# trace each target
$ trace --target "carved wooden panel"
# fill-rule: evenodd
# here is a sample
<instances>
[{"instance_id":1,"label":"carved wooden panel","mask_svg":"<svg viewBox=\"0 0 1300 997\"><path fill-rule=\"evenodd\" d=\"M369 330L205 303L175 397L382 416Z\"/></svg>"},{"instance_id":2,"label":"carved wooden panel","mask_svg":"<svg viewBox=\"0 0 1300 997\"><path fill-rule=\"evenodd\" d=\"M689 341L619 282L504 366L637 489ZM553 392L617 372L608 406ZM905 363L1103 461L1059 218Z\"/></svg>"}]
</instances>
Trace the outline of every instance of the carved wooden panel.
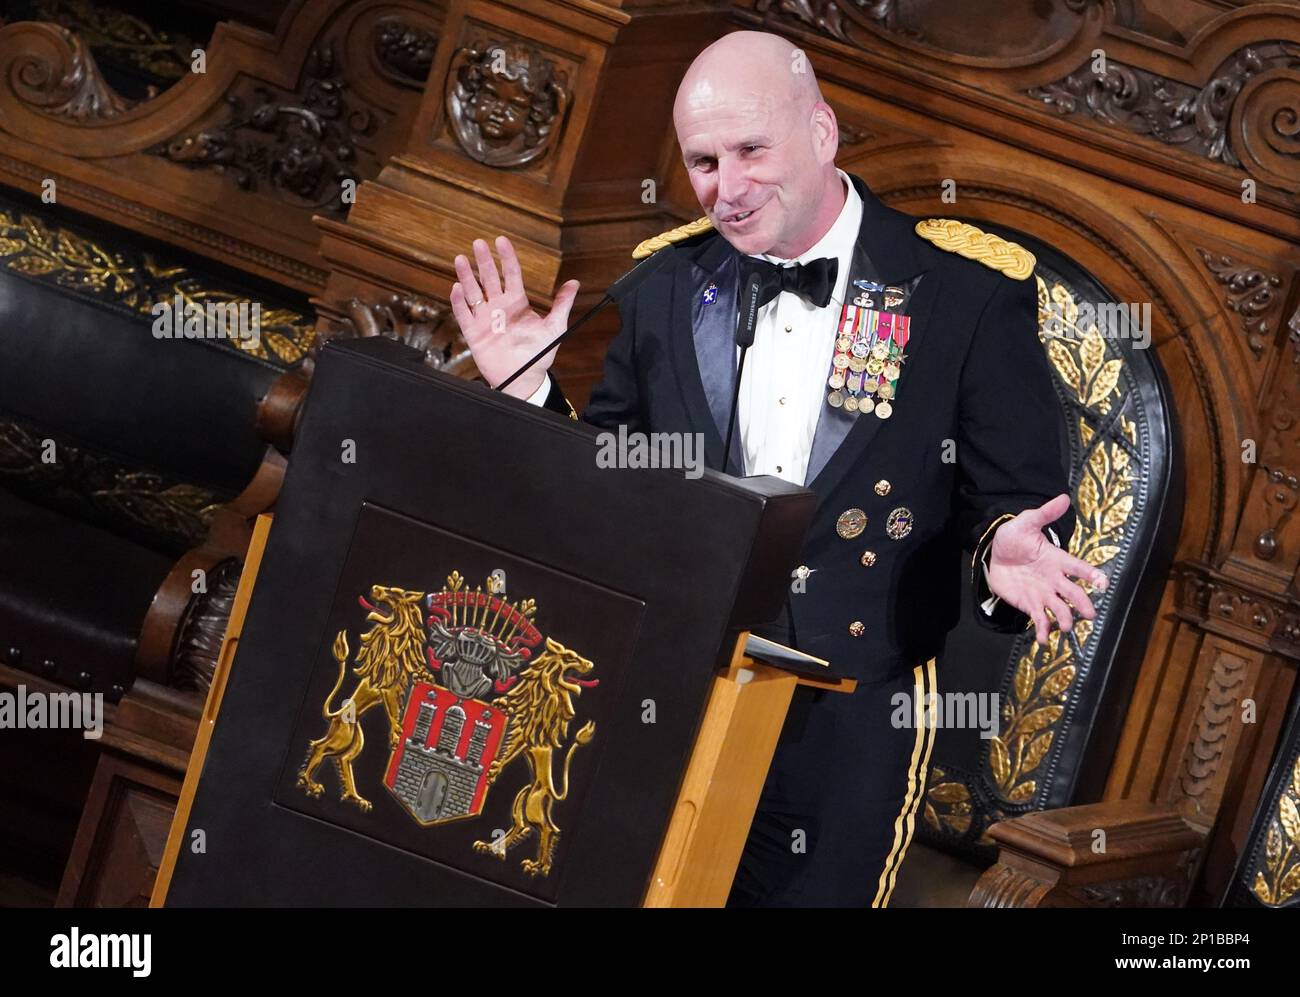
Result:
<instances>
[{"instance_id":1,"label":"carved wooden panel","mask_svg":"<svg viewBox=\"0 0 1300 997\"><path fill-rule=\"evenodd\" d=\"M112 91L84 40L66 29L34 21L0 28L0 132L6 133L0 160L0 180L36 191L47 177L56 180L59 199L129 227L171 240L302 289L320 288L325 278L310 217L315 213L345 216L356 184L377 175L382 164L405 140L440 28L441 5L369 0L326 0L297 6L274 35L231 23L219 24L206 48L204 72L192 72L152 99L131 102Z\"/></svg>"},{"instance_id":2,"label":"carved wooden panel","mask_svg":"<svg viewBox=\"0 0 1300 997\"><path fill-rule=\"evenodd\" d=\"M147 907L181 785L179 778L164 775L138 763L107 754L101 760L83 818L83 823L59 893L58 906L95 907Z\"/></svg>"}]
</instances>

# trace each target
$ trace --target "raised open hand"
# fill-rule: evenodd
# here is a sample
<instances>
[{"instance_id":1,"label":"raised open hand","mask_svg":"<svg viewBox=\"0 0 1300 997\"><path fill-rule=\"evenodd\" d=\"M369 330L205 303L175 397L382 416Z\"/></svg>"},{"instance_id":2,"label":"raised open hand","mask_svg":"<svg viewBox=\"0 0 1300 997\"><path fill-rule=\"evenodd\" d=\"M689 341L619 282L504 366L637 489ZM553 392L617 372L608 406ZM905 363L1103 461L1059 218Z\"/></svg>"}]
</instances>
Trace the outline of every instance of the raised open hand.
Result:
<instances>
[{"instance_id":1,"label":"raised open hand","mask_svg":"<svg viewBox=\"0 0 1300 997\"><path fill-rule=\"evenodd\" d=\"M509 240L502 235L494 241L502 262L500 275L486 240L473 241L473 251L478 270L477 278L468 257L456 255L454 265L458 280L451 286L450 301L454 317L482 375L489 386L496 387L567 327L569 313L579 287L577 280L567 281L556 294L551 311L544 317L531 307L524 289L519 259ZM540 388L557 352L552 351L506 389L506 393L519 398L528 398Z\"/></svg>"},{"instance_id":2,"label":"raised open hand","mask_svg":"<svg viewBox=\"0 0 1300 997\"><path fill-rule=\"evenodd\" d=\"M993 593L1030 616L1034 624L1036 639L1040 644L1046 643L1050 627L1046 611L1050 610L1062 632L1073 627L1073 612L1088 620L1095 617L1095 610L1084 589L1070 578L1078 578L1104 591L1108 581L1105 573L1053 544L1043 533L1043 529L1064 514L1069 505L1069 496L1063 493L1036 509L1027 510L1001 525L994 534L989 557L988 584Z\"/></svg>"}]
</instances>

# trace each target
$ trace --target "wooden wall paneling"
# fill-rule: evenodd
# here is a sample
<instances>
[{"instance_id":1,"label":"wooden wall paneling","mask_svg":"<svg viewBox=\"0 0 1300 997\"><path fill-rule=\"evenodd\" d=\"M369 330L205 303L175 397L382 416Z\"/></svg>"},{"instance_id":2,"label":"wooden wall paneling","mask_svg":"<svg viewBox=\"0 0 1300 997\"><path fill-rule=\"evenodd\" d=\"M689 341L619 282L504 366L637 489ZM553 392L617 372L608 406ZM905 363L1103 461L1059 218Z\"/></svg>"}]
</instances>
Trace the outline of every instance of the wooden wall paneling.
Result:
<instances>
[{"instance_id":1,"label":"wooden wall paneling","mask_svg":"<svg viewBox=\"0 0 1300 997\"><path fill-rule=\"evenodd\" d=\"M1233 54L1260 41L1293 40L1300 31L1300 8L1287 3L1265 3L1221 13L1184 45L1174 47L1106 19L1115 9L1099 0L1063 1L1078 10L1065 36L1040 40L1035 48L999 53L945 50L899 26L889 27L890 16L917 4L889 0L859 9L823 0L737 0L738 22L781 32L806 44L821 75L841 77L848 85L894 103L962 123L1011 145L1072 164L1175 201L1283 235L1296 233L1296 173L1291 171L1297 151L1282 129L1298 83L1290 67L1270 61L1261 69L1225 64ZM1184 148L1188 144L1142 137L1130 128L1103 123L1106 115L1089 115L1087 99L1075 102L1084 109L1063 116L1047 98L1069 88L1052 86L1091 62L1096 48L1105 51L1118 78L1129 66L1185 84L1195 97L1217 79L1230 87L1244 79L1251 84L1234 90L1231 121L1211 131L1260 153L1244 160L1259 183L1259 203L1245 206L1240 199L1243 170ZM973 5L953 5L951 16L964 22L964 39L986 36L987 12ZM1000 19L1034 22L1043 5L1014 0L999 7ZM1174 111L1147 87L1138 91L1137 108L1157 119Z\"/></svg>"},{"instance_id":2,"label":"wooden wall paneling","mask_svg":"<svg viewBox=\"0 0 1300 997\"><path fill-rule=\"evenodd\" d=\"M326 277L310 216L318 210L343 216L342 178L371 178L407 135L423 81L408 74L419 73L421 40L434 37L442 6L405 0L300 0L287 11L274 35L231 21L218 25L206 50L206 71L188 76L152 99L133 104L115 95L103 80L88 49L76 35L54 25L20 21L0 29L0 131L5 135L0 160L0 181L39 193L44 178L56 179L59 201L142 233L163 238L301 290L319 289Z\"/></svg>"},{"instance_id":3,"label":"wooden wall paneling","mask_svg":"<svg viewBox=\"0 0 1300 997\"><path fill-rule=\"evenodd\" d=\"M701 45L724 30L726 10L719 4L512 4L474 0L452 3L410 138L375 180L365 183L346 222L320 217L321 252L332 271L315 303L325 316L334 316L347 298L371 300L395 293L416 293L446 309L454 272L451 261L478 237L509 236L520 255L525 284L536 307L548 307L556 286L573 276L584 284L574 314L596 302L609 282L630 266L630 249L643 238L675 223L672 206L661 199L664 135L671 132L670 107L677 80ZM475 93L486 95L494 57L529 66L542 129L486 137L474 121ZM598 374L603 351L618 324L611 310L563 348L555 371L576 403L581 404ZM656 180L656 199L642 201L643 179Z\"/></svg>"},{"instance_id":4,"label":"wooden wall paneling","mask_svg":"<svg viewBox=\"0 0 1300 997\"><path fill-rule=\"evenodd\" d=\"M57 906L147 906L197 727L203 701L199 695L170 689L139 679L118 705L101 741L102 751L58 895Z\"/></svg>"}]
</instances>

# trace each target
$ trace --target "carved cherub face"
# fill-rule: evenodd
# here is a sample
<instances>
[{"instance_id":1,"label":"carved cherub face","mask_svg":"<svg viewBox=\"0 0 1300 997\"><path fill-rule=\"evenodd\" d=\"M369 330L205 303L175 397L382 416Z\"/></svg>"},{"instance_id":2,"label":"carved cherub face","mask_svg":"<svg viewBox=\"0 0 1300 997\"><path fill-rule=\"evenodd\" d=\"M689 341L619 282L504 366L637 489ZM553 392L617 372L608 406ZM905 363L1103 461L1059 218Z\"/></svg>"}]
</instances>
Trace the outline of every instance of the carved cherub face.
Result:
<instances>
[{"instance_id":1,"label":"carved cherub face","mask_svg":"<svg viewBox=\"0 0 1300 997\"><path fill-rule=\"evenodd\" d=\"M524 75L514 80L503 73L489 71L484 76L481 86L471 99L469 106L469 118L477 125L484 136L495 142L510 142L523 131L532 107L533 96L526 84Z\"/></svg>"},{"instance_id":2,"label":"carved cherub face","mask_svg":"<svg viewBox=\"0 0 1300 997\"><path fill-rule=\"evenodd\" d=\"M566 76L538 49L519 43L494 43L480 40L460 49L452 61L453 86L448 88L447 101L451 129L466 152L475 160L499 167L523 165L542 156L554 138L556 125L562 121L569 99Z\"/></svg>"}]
</instances>

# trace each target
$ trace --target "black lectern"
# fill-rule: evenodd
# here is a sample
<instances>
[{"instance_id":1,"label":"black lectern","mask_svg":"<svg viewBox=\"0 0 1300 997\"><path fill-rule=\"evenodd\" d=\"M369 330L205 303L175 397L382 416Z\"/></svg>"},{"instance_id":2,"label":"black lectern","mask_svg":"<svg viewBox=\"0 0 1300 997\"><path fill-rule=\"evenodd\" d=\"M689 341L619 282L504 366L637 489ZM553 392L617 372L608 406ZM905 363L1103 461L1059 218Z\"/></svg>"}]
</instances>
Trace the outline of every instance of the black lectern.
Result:
<instances>
[{"instance_id":1,"label":"black lectern","mask_svg":"<svg viewBox=\"0 0 1300 997\"><path fill-rule=\"evenodd\" d=\"M735 479L710 471L693 481L680 470L601 468L597 430L426 368L417 352L385 338L330 344L321 355L260 571L253 557L244 581L251 594L234 658L209 704L216 724L199 742L154 899L172 905L636 905L646 902L716 902L731 877L794 679L739 657L737 637L778 614L814 507L813 494L772 478ZM785 691L746 714L746 688ZM731 825L712 844L712 821ZM709 888L687 883L695 867Z\"/></svg>"}]
</instances>

